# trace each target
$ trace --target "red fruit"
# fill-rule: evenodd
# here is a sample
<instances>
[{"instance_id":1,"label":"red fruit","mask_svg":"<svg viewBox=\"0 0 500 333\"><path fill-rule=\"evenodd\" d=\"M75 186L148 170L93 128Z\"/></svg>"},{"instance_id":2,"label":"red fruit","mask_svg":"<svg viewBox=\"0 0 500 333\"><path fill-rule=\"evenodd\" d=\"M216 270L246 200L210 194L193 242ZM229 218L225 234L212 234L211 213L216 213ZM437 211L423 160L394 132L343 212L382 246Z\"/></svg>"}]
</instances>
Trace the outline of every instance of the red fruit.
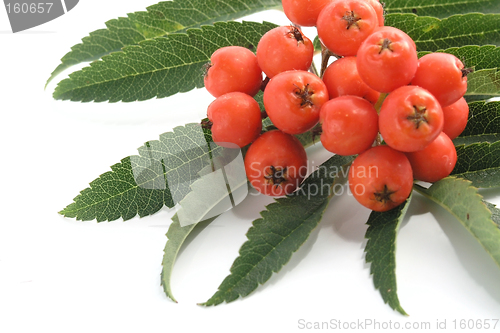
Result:
<instances>
[{"instance_id":1,"label":"red fruit","mask_svg":"<svg viewBox=\"0 0 500 333\"><path fill-rule=\"evenodd\" d=\"M319 38L326 47L335 54L343 56L355 56L361 44L374 30L378 25L378 20L377 15L373 7L368 3L362 0L338 0L332 2L323 9L319 15L317 22L317 29Z\"/></svg>"},{"instance_id":2,"label":"red fruit","mask_svg":"<svg viewBox=\"0 0 500 333\"><path fill-rule=\"evenodd\" d=\"M384 10L383 5L378 1L380 0L366 0L366 2L370 4L374 9L376 13L378 21L378 23L380 27L384 26Z\"/></svg>"},{"instance_id":3,"label":"red fruit","mask_svg":"<svg viewBox=\"0 0 500 333\"><path fill-rule=\"evenodd\" d=\"M444 117L444 123L443 132L447 134L450 139L452 140L459 136L463 131L467 125L469 112L469 107L465 99L462 97L456 102L446 107L443 107L442 109Z\"/></svg>"},{"instance_id":4,"label":"red fruit","mask_svg":"<svg viewBox=\"0 0 500 333\"><path fill-rule=\"evenodd\" d=\"M429 92L422 88L415 86L403 86L393 91L384 101L381 107L379 118L379 130L385 142L391 147L397 150L405 152L410 152L422 150L436 138L442 130L444 121L442 110L437 100Z\"/></svg>"},{"instance_id":5,"label":"red fruit","mask_svg":"<svg viewBox=\"0 0 500 333\"><path fill-rule=\"evenodd\" d=\"M206 72L204 79L205 87L214 97L218 97L224 94L232 92L242 92L254 96L260 89L262 81L262 72L258 64L255 54L245 48L237 46L227 46L219 49L212 54L211 58L211 62Z\"/></svg>"},{"instance_id":6,"label":"red fruit","mask_svg":"<svg viewBox=\"0 0 500 333\"><path fill-rule=\"evenodd\" d=\"M333 0L282 0L282 6L284 11L288 19L293 23L300 26L315 26L319 14L322 9Z\"/></svg>"},{"instance_id":7,"label":"red fruit","mask_svg":"<svg viewBox=\"0 0 500 333\"><path fill-rule=\"evenodd\" d=\"M258 104L251 96L238 92L233 92L221 96L214 101L209 105L207 113L208 119L212 122L211 129L214 142L221 146L231 148L235 148L234 144L239 147L243 147L249 144L259 136L262 130L261 112Z\"/></svg>"},{"instance_id":8,"label":"red fruit","mask_svg":"<svg viewBox=\"0 0 500 333\"><path fill-rule=\"evenodd\" d=\"M377 91L387 93L392 91L399 87L409 84L413 78L417 69L418 60L415 45L411 38L402 31L398 29L390 27L379 28L363 42L358 51L357 58L357 68L360 76L365 83L373 89Z\"/></svg>"},{"instance_id":9,"label":"red fruit","mask_svg":"<svg viewBox=\"0 0 500 333\"><path fill-rule=\"evenodd\" d=\"M407 158L404 154L393 149L387 146L378 146L370 149L359 155L354 161L349 172L349 184L350 190L357 201L366 207L375 211L381 212L389 210L403 203L408 197L412 189L413 181L412 168Z\"/></svg>"},{"instance_id":10,"label":"red fruit","mask_svg":"<svg viewBox=\"0 0 500 333\"><path fill-rule=\"evenodd\" d=\"M246 154L245 159L245 169L247 177L253 187L263 194L273 196L282 196L294 192L304 178L307 173L307 156L305 151L299 140L293 136L277 130L273 130L263 134L251 145Z\"/></svg>"},{"instance_id":11,"label":"red fruit","mask_svg":"<svg viewBox=\"0 0 500 333\"><path fill-rule=\"evenodd\" d=\"M343 96L331 100L324 104L320 113L320 122L322 125L321 141L324 147L331 152L341 155L353 155L361 153L371 147L378 133L378 115L372 104L362 98L355 96Z\"/></svg>"},{"instance_id":12,"label":"red fruit","mask_svg":"<svg viewBox=\"0 0 500 333\"><path fill-rule=\"evenodd\" d=\"M311 67L314 51L313 43L297 28L292 26L281 26L273 29L264 34L257 47L257 58L259 66L270 79L279 73L290 70L307 70Z\"/></svg>"},{"instance_id":13,"label":"red fruit","mask_svg":"<svg viewBox=\"0 0 500 333\"><path fill-rule=\"evenodd\" d=\"M472 70L464 68L463 63L453 55L445 53L432 53L426 55L419 59L418 64L418 68L412 81L411 84L421 86L435 96L443 108L450 105L463 97L467 90L467 74Z\"/></svg>"},{"instance_id":14,"label":"red fruit","mask_svg":"<svg viewBox=\"0 0 500 333\"><path fill-rule=\"evenodd\" d=\"M409 153L405 153L412 167L414 178L422 181L431 182L435 182L449 175L454 169L457 159L457 155L455 147L451 139L446 134L442 132L437 138L424 149L420 151Z\"/></svg>"},{"instance_id":15,"label":"red fruit","mask_svg":"<svg viewBox=\"0 0 500 333\"><path fill-rule=\"evenodd\" d=\"M303 133L311 129L318 123L320 110L323 104L328 101L328 91L322 80L314 74L304 71L287 71L277 75L270 80L264 92L264 96L263 100L266 111L270 119L277 128L286 133L293 134L298 134Z\"/></svg>"},{"instance_id":16,"label":"red fruit","mask_svg":"<svg viewBox=\"0 0 500 333\"><path fill-rule=\"evenodd\" d=\"M356 65L356 57L345 57L337 60L328 66L323 76L323 81L327 87L330 99L346 95L352 95L364 98L374 104L376 103L380 95L380 93L372 89L360 78Z\"/></svg>"}]
</instances>

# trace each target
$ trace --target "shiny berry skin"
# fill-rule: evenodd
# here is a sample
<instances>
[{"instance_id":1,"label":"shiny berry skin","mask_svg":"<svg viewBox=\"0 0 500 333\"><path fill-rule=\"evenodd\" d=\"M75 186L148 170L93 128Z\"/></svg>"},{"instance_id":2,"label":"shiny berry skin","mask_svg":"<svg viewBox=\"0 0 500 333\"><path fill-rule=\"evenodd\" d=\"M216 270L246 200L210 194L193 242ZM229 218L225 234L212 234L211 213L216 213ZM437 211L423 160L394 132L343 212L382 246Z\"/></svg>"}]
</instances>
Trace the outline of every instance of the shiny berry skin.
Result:
<instances>
[{"instance_id":1,"label":"shiny berry skin","mask_svg":"<svg viewBox=\"0 0 500 333\"><path fill-rule=\"evenodd\" d=\"M378 19L374 8L369 4L363 0L344 0L340 1L333 1L323 9L319 15L317 22L317 29L319 38L326 47L335 54L343 56L355 56L361 44L374 30L378 25Z\"/></svg>"},{"instance_id":2,"label":"shiny berry skin","mask_svg":"<svg viewBox=\"0 0 500 333\"><path fill-rule=\"evenodd\" d=\"M356 57L349 56L349 57L340 58L329 65L323 75L323 81L327 87L330 99L346 95L352 95L364 98L374 104L376 103L380 95L380 93L372 89L360 78L356 65Z\"/></svg>"},{"instance_id":3,"label":"shiny berry skin","mask_svg":"<svg viewBox=\"0 0 500 333\"><path fill-rule=\"evenodd\" d=\"M293 23L300 26L315 26L319 14L322 9L333 0L282 0L282 6L286 16Z\"/></svg>"},{"instance_id":4,"label":"shiny berry skin","mask_svg":"<svg viewBox=\"0 0 500 333\"><path fill-rule=\"evenodd\" d=\"M350 168L348 177L350 190L357 201L367 208L380 212L386 211L398 206L406 200L411 192L413 185L413 176L411 166L405 154L397 151L387 146L377 146L370 149L361 154L355 159Z\"/></svg>"},{"instance_id":5,"label":"shiny berry skin","mask_svg":"<svg viewBox=\"0 0 500 333\"><path fill-rule=\"evenodd\" d=\"M307 156L305 151L299 140L293 136L282 132L278 130L273 130L263 134L251 145L246 154L245 159L245 169L247 177L252 186L260 192L266 195L275 196L282 196L294 192L304 178L307 173Z\"/></svg>"},{"instance_id":6,"label":"shiny berry skin","mask_svg":"<svg viewBox=\"0 0 500 333\"><path fill-rule=\"evenodd\" d=\"M443 107L442 109L444 117L444 123L443 132L447 134L450 139L452 140L459 136L463 132L466 127L468 121L469 109L468 103L463 97L454 103L446 107Z\"/></svg>"},{"instance_id":7,"label":"shiny berry skin","mask_svg":"<svg viewBox=\"0 0 500 333\"><path fill-rule=\"evenodd\" d=\"M381 107L379 117L379 130L385 142L391 147L397 150L405 152L411 152L424 149L430 143L439 135L443 128L444 119L442 109L436 98L423 88L415 86L403 86L393 91L384 101Z\"/></svg>"},{"instance_id":8,"label":"shiny berry skin","mask_svg":"<svg viewBox=\"0 0 500 333\"><path fill-rule=\"evenodd\" d=\"M434 95L443 107L450 105L463 97L467 90L467 75L470 71L464 68L463 63L453 55L445 53L429 53L418 60L418 68L412 81L411 84L420 86L427 90Z\"/></svg>"},{"instance_id":9,"label":"shiny berry skin","mask_svg":"<svg viewBox=\"0 0 500 333\"><path fill-rule=\"evenodd\" d=\"M204 79L205 87L214 97L218 97L224 94L232 92L242 92L254 96L260 89L262 81L262 71L259 66L257 60L256 55L249 50L245 48L237 46L227 46L219 49L212 54L210 63L207 67L206 73Z\"/></svg>"},{"instance_id":10,"label":"shiny berry skin","mask_svg":"<svg viewBox=\"0 0 500 333\"><path fill-rule=\"evenodd\" d=\"M331 100L324 104L320 112L320 122L322 126L321 142L328 151L341 155L353 155L361 153L371 147L378 133L378 115L372 104L363 98L355 96L342 96Z\"/></svg>"},{"instance_id":11,"label":"shiny berry skin","mask_svg":"<svg viewBox=\"0 0 500 333\"><path fill-rule=\"evenodd\" d=\"M387 93L392 91L399 87L409 84L413 78L417 70L418 60L415 45L411 38L402 31L398 29L390 27L379 28L363 42L358 51L357 58L357 67L359 75L366 84L376 91Z\"/></svg>"},{"instance_id":12,"label":"shiny berry skin","mask_svg":"<svg viewBox=\"0 0 500 333\"><path fill-rule=\"evenodd\" d=\"M327 88L319 77L309 72L303 71L287 71L277 75L270 80L265 90L263 99L265 108L268 116L275 126L282 131L289 134L298 134L303 133L311 129L318 123L320 110L323 104L329 100Z\"/></svg>"},{"instance_id":13,"label":"shiny berry skin","mask_svg":"<svg viewBox=\"0 0 500 333\"><path fill-rule=\"evenodd\" d=\"M376 13L378 21L378 23L380 27L384 26L384 10L383 5L378 1L380 0L366 0L366 2L370 4L374 9Z\"/></svg>"},{"instance_id":14,"label":"shiny berry skin","mask_svg":"<svg viewBox=\"0 0 500 333\"><path fill-rule=\"evenodd\" d=\"M455 147L451 139L446 134L442 132L437 138L424 149L420 151L409 153L405 153L412 167L414 178L422 181L431 182L436 182L448 176L454 169L457 159L457 155Z\"/></svg>"},{"instance_id":15,"label":"shiny berry skin","mask_svg":"<svg viewBox=\"0 0 500 333\"><path fill-rule=\"evenodd\" d=\"M282 72L290 70L308 70L312 63L314 51L313 43L297 28L292 26L282 26L273 29L264 34L258 44L257 49L257 57L258 63L263 72L270 78Z\"/></svg>"},{"instance_id":16,"label":"shiny berry skin","mask_svg":"<svg viewBox=\"0 0 500 333\"><path fill-rule=\"evenodd\" d=\"M236 144L239 147L243 147L249 144L259 136L262 130L261 112L258 103L250 96L246 94L238 92L232 92L219 97L209 105L207 113L208 118L211 123L211 128L213 141L222 147L234 148Z\"/></svg>"}]
</instances>

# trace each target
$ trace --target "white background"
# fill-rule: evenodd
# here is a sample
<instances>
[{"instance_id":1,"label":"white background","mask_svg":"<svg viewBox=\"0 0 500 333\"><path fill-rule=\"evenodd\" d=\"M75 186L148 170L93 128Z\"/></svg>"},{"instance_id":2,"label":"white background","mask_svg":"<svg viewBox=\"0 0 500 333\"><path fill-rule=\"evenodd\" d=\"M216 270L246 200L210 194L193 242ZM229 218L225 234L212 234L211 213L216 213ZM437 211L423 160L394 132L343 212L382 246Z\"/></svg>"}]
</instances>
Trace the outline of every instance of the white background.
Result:
<instances>
[{"instance_id":1,"label":"white background","mask_svg":"<svg viewBox=\"0 0 500 333\"><path fill-rule=\"evenodd\" d=\"M135 154L137 147L176 126L205 118L206 107L214 99L203 90L138 103L79 103L55 101L51 96L57 82L51 83L44 92L44 84L61 57L91 31L102 28L106 20L144 9L155 1L84 0L65 16L27 31L12 35L5 10L0 8L0 77L1 199L2 215L0 225L0 332L192 332L196 331L239 332L300 332L299 319L308 322L338 320L344 321L372 319L381 322L413 323L447 321L447 331L453 331L453 319L500 319L500 270L473 237L443 209L416 194L398 237L397 265L398 291L402 305L411 317L403 317L384 304L370 277L369 266L364 263L365 223L370 212L356 203L352 197L344 196L332 201L320 225L283 270L245 299L209 308L195 305L210 298L226 275L252 222L272 199L261 196L250 196L242 204L207 227L181 252L172 277L172 288L178 304L167 299L160 286L161 261L172 211L165 209L151 217L107 223L82 222L57 215L90 182L124 157ZM248 20L288 23L282 12L272 11L251 16ZM319 145L307 151L310 159L320 163L328 157ZM489 200L500 205L499 190L480 191ZM57 77L58 81L81 66L76 66ZM307 33L312 40L314 33L309 29Z\"/></svg>"}]
</instances>

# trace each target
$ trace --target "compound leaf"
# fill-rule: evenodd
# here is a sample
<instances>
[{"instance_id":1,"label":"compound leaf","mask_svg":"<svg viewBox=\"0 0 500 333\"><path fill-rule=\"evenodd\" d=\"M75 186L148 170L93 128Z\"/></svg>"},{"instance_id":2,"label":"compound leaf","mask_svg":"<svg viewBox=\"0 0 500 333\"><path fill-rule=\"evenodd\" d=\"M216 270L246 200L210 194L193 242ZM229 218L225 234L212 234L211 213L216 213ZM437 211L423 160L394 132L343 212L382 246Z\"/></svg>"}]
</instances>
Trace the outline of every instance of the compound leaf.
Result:
<instances>
[{"instance_id":1,"label":"compound leaf","mask_svg":"<svg viewBox=\"0 0 500 333\"><path fill-rule=\"evenodd\" d=\"M372 212L367 223L369 226L364 237L368 239L365 250L366 254L366 262L371 264L370 271L373 276L375 288L379 290L385 303L388 303L390 307L404 315L407 315L401 306L397 294L396 271L396 241L397 235L400 225L404 218L410 203L412 197L409 197L406 202L393 209L386 212Z\"/></svg>"},{"instance_id":2,"label":"compound leaf","mask_svg":"<svg viewBox=\"0 0 500 333\"><path fill-rule=\"evenodd\" d=\"M122 101L126 102L147 100L154 97L161 98L181 92L185 92L204 86L203 77L203 65L208 62L212 53L220 47L235 45L255 49L258 42L264 33L276 26L272 23L236 22L218 23L211 26L204 26L200 29L190 29L184 34L172 34L168 36L143 41L136 45L125 47L123 51L112 53L93 63L79 71L72 73L69 78L58 83L53 95L55 99L87 102L92 101L98 102L105 101L113 102Z\"/></svg>"},{"instance_id":3,"label":"compound leaf","mask_svg":"<svg viewBox=\"0 0 500 333\"><path fill-rule=\"evenodd\" d=\"M471 186L471 182L467 180L449 177L437 182L427 189L415 184L415 189L420 193L438 204L456 217L461 224L472 234L494 260L496 264L500 266L500 230L497 225L492 219L492 212L490 211L475 187Z\"/></svg>"},{"instance_id":4,"label":"compound leaf","mask_svg":"<svg viewBox=\"0 0 500 333\"><path fill-rule=\"evenodd\" d=\"M273 203L267 206L265 211L261 212L262 218L255 220L247 233L248 240L241 246L240 255L234 262L230 270L231 274L225 278L214 295L206 302L200 305L210 306L219 304L223 302L231 302L241 297L245 297L255 290L259 284L263 284L272 276L273 272L278 272L307 239L314 228L318 225L330 199L333 194L332 187L346 180L342 173L352 161L353 157L344 157L335 155L322 165L306 179L299 190L294 195L278 199ZM315 188L315 195L310 191ZM324 186L328 184L326 192Z\"/></svg>"},{"instance_id":5,"label":"compound leaf","mask_svg":"<svg viewBox=\"0 0 500 333\"><path fill-rule=\"evenodd\" d=\"M81 43L76 45L61 59L61 63L54 71L48 80L47 84L56 76L64 70L78 63L96 60L109 53L120 50L126 46L135 45L142 41L175 33L182 33L191 28L198 28L202 25L208 25L218 21L223 21L235 19L260 11L281 7L281 0L195 0L185 1L175 0L173 1L164 1L148 7L146 11L129 13L126 18L123 17L106 22L106 29L100 29L90 33L88 37L83 38Z\"/></svg>"}]
</instances>

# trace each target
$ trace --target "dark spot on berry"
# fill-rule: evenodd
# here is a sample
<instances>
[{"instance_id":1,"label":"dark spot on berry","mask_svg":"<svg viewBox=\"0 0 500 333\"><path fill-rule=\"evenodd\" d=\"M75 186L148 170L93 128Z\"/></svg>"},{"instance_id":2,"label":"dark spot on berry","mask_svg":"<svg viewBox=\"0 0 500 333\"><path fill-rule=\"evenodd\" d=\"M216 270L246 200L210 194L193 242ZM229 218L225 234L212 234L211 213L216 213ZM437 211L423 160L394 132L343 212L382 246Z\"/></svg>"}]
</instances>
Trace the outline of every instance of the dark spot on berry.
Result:
<instances>
[{"instance_id":1,"label":"dark spot on berry","mask_svg":"<svg viewBox=\"0 0 500 333\"><path fill-rule=\"evenodd\" d=\"M346 11L345 15L341 19L347 21L347 25L346 29L349 30L353 25L359 28L358 21L362 19L354 14L354 11Z\"/></svg>"},{"instance_id":2,"label":"dark spot on berry","mask_svg":"<svg viewBox=\"0 0 500 333\"><path fill-rule=\"evenodd\" d=\"M304 43L304 40L302 34L298 28L294 26L292 26L290 31L286 34L291 36L296 39L297 43Z\"/></svg>"},{"instance_id":3,"label":"dark spot on berry","mask_svg":"<svg viewBox=\"0 0 500 333\"><path fill-rule=\"evenodd\" d=\"M202 67L202 72L204 77L207 77L208 76L208 72L209 70L212 66L213 65L209 62L205 63Z\"/></svg>"},{"instance_id":4,"label":"dark spot on berry","mask_svg":"<svg viewBox=\"0 0 500 333\"><path fill-rule=\"evenodd\" d=\"M427 112L426 108L413 105L413 110L414 108L414 113L406 118L409 119L407 120L414 122L415 124L416 129L420 129L419 128L422 123L428 123L427 116L426 112Z\"/></svg>"},{"instance_id":5,"label":"dark spot on berry","mask_svg":"<svg viewBox=\"0 0 500 333\"><path fill-rule=\"evenodd\" d=\"M310 106L314 106L314 104L311 98L315 91L309 90L309 84L306 84L304 88L305 89L300 89L297 85L294 92L296 96L300 98L301 100L300 106L303 107Z\"/></svg>"},{"instance_id":6,"label":"dark spot on berry","mask_svg":"<svg viewBox=\"0 0 500 333\"><path fill-rule=\"evenodd\" d=\"M384 205L390 202L392 202L391 195L397 192L395 191L390 191L387 186L388 185L384 185L384 187L382 191L374 193L375 199L376 200L379 202L383 203Z\"/></svg>"},{"instance_id":7,"label":"dark spot on berry","mask_svg":"<svg viewBox=\"0 0 500 333\"><path fill-rule=\"evenodd\" d=\"M207 130L211 130L211 129L213 125L213 123L207 118L206 118L202 120L201 123L202 128Z\"/></svg>"},{"instance_id":8,"label":"dark spot on berry","mask_svg":"<svg viewBox=\"0 0 500 333\"><path fill-rule=\"evenodd\" d=\"M381 43L380 48L379 54L381 54L386 49L392 52L392 41L390 39L386 38L382 41L382 45Z\"/></svg>"},{"instance_id":9,"label":"dark spot on berry","mask_svg":"<svg viewBox=\"0 0 500 333\"><path fill-rule=\"evenodd\" d=\"M462 74L462 78L464 78L468 76L468 74L472 73L473 71L474 73L474 69L472 68L465 68L461 69Z\"/></svg>"},{"instance_id":10,"label":"dark spot on berry","mask_svg":"<svg viewBox=\"0 0 500 333\"><path fill-rule=\"evenodd\" d=\"M264 176L267 182L277 187L281 185L283 183L287 181L287 167L282 168L278 167L270 166L270 169L267 175Z\"/></svg>"}]
</instances>

